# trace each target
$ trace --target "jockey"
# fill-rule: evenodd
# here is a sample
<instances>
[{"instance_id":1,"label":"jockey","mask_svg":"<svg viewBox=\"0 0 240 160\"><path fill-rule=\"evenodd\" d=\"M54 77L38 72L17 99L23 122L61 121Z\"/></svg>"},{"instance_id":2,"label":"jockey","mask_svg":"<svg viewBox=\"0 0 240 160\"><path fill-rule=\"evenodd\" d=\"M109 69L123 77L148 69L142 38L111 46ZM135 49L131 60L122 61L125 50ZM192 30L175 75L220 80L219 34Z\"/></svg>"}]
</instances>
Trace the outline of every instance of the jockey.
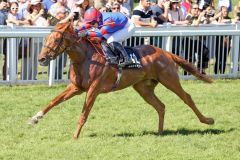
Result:
<instances>
[{"instance_id":1,"label":"jockey","mask_svg":"<svg viewBox=\"0 0 240 160\"><path fill-rule=\"evenodd\" d=\"M100 11L93 7L92 7L87 10L86 11L84 15L84 21L86 24L82 26L78 29L76 31L80 33L78 34L82 36L97 37L102 37L106 38L107 42L113 50L122 55L124 59L124 62L120 64L123 66L133 63L132 59L129 56L122 45L121 46L121 42L131 37L134 31L135 25L123 14L119 12L111 13L113 12L105 12L101 13ZM86 29L91 29L92 30L88 30Z\"/></svg>"}]
</instances>

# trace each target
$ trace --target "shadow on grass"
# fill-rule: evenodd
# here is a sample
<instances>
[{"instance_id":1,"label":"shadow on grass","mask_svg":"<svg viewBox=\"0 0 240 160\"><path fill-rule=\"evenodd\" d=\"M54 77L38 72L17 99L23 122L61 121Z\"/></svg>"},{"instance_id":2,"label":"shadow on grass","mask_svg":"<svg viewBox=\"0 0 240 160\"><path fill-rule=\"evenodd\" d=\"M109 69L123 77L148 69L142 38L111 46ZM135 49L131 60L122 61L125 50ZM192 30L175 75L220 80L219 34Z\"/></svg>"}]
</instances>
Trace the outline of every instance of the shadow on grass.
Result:
<instances>
[{"instance_id":1,"label":"shadow on grass","mask_svg":"<svg viewBox=\"0 0 240 160\"><path fill-rule=\"evenodd\" d=\"M122 133L113 135L113 137L133 137L138 136L151 135L160 136L177 135L193 135L197 134L202 135L208 134L217 135L231 132L235 130L235 129L232 128L228 130L211 129L201 130L192 130L184 128L180 128L182 129L174 130L166 130L161 134L157 133L159 132L147 131L143 131L140 135L132 133Z\"/></svg>"}]
</instances>

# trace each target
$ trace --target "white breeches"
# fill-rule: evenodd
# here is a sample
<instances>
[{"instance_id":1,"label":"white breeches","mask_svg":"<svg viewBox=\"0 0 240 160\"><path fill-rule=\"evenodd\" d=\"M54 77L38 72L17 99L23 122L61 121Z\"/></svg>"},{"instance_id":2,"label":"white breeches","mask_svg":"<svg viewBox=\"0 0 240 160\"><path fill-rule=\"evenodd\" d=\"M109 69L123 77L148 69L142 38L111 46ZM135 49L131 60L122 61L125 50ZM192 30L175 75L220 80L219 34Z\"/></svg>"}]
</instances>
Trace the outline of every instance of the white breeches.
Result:
<instances>
[{"instance_id":1,"label":"white breeches","mask_svg":"<svg viewBox=\"0 0 240 160\"><path fill-rule=\"evenodd\" d=\"M104 36L107 40L107 43L116 42L120 42L120 43L129 38L132 36L135 30L135 24L133 22L129 21L128 21L126 25L120 30L116 31L116 32L104 35Z\"/></svg>"}]
</instances>

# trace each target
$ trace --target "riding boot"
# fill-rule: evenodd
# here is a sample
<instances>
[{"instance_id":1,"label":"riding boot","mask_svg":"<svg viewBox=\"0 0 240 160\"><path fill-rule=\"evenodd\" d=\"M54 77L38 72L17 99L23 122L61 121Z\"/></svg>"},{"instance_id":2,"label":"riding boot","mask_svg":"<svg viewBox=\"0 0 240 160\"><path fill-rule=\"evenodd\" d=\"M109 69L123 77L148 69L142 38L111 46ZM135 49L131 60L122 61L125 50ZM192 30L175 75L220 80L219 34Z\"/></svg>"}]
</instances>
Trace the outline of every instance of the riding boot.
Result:
<instances>
[{"instance_id":1,"label":"riding boot","mask_svg":"<svg viewBox=\"0 0 240 160\"><path fill-rule=\"evenodd\" d=\"M116 42L113 42L109 43L109 44L115 53L116 51L117 53L122 55L124 59L124 61L120 64L123 66L125 66L133 63L132 59L131 59L124 48L120 43Z\"/></svg>"}]
</instances>

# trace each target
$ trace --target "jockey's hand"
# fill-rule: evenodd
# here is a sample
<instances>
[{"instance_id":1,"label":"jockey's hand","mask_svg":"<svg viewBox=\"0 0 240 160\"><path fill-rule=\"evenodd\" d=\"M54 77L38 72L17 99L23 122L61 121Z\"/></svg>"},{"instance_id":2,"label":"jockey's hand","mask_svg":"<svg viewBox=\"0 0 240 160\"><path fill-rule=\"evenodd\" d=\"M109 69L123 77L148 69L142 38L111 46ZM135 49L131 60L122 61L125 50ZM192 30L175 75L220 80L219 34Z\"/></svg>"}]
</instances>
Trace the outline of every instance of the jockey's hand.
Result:
<instances>
[{"instance_id":1,"label":"jockey's hand","mask_svg":"<svg viewBox=\"0 0 240 160\"><path fill-rule=\"evenodd\" d=\"M83 31L79 31L78 34L79 37L83 37L87 36L87 31L85 30L81 30Z\"/></svg>"},{"instance_id":2,"label":"jockey's hand","mask_svg":"<svg viewBox=\"0 0 240 160\"><path fill-rule=\"evenodd\" d=\"M77 33L80 31L79 28L75 28L74 31Z\"/></svg>"},{"instance_id":3,"label":"jockey's hand","mask_svg":"<svg viewBox=\"0 0 240 160\"><path fill-rule=\"evenodd\" d=\"M67 17L69 17L69 19L73 19L73 18L75 14L74 12L70 12Z\"/></svg>"}]
</instances>

